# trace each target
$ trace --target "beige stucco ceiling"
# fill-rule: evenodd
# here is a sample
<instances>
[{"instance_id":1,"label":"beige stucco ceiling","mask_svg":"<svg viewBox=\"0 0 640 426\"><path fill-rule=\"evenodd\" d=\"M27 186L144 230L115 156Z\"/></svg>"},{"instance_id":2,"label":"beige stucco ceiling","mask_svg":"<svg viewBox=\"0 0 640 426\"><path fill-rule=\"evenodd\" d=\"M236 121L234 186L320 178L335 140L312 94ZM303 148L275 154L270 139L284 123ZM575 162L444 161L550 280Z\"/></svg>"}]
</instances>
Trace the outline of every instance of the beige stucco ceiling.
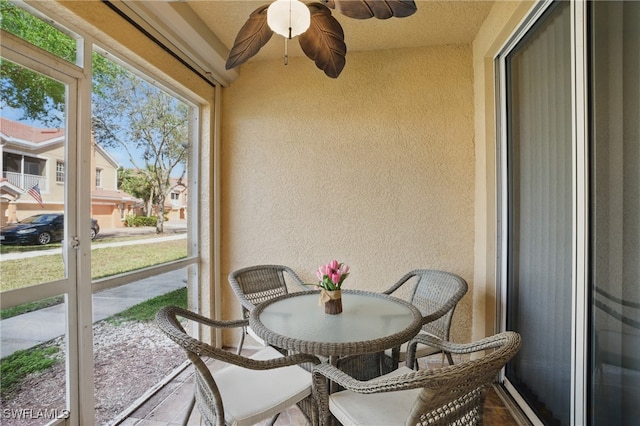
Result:
<instances>
[{"instance_id":1,"label":"beige stucco ceiling","mask_svg":"<svg viewBox=\"0 0 640 426\"><path fill-rule=\"evenodd\" d=\"M363 50L393 49L435 45L468 44L472 41L494 2L474 0L465 1L459 0L417 0L418 11L414 15L405 18L354 20L332 10L333 15L343 27L347 52ZM229 50L232 46L237 33L252 12L261 5L268 4L270 0L193 0L180 3L188 5ZM284 52L284 38L274 35L271 39L251 61L282 57ZM296 56L302 54L298 42L294 39L289 45L289 56Z\"/></svg>"}]
</instances>

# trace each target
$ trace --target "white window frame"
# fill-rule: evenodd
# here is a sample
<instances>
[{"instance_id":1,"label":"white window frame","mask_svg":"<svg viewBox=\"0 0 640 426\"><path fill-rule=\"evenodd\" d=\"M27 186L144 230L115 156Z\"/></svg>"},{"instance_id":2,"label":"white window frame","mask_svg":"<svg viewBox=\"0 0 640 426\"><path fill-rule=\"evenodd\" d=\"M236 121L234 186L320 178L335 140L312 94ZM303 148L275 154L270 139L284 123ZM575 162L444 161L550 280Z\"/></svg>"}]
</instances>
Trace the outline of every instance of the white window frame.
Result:
<instances>
[{"instance_id":1,"label":"white window frame","mask_svg":"<svg viewBox=\"0 0 640 426\"><path fill-rule=\"evenodd\" d=\"M63 184L65 181L65 165L64 161L56 160L56 173L55 182L58 184Z\"/></svg>"},{"instance_id":2,"label":"white window frame","mask_svg":"<svg viewBox=\"0 0 640 426\"><path fill-rule=\"evenodd\" d=\"M102 168L96 168L95 173L95 182L96 188L102 188Z\"/></svg>"},{"instance_id":3,"label":"white window frame","mask_svg":"<svg viewBox=\"0 0 640 426\"><path fill-rule=\"evenodd\" d=\"M198 153L196 148L200 146L200 134L199 127L201 110L195 100L188 99L187 94L183 94L174 89L162 84L163 76L144 74L137 66L126 59L118 52L113 52L103 48L97 40L92 40L86 44L92 44L95 51L107 55L109 59L128 69L132 73L179 99L198 111L196 115L192 114L189 134L192 135L193 149L190 149L188 162L189 166L188 185L195 187L197 181L196 177L199 172ZM199 232L193 232L190 227L188 234L188 241L189 251L186 258L179 260L146 268L141 270L112 277L103 278L92 282L92 287L94 292L123 285L135 281L193 265L198 266L198 240ZM190 211L198 211L197 200L192 200L188 207ZM198 221L189 220L196 227Z\"/></svg>"}]
</instances>

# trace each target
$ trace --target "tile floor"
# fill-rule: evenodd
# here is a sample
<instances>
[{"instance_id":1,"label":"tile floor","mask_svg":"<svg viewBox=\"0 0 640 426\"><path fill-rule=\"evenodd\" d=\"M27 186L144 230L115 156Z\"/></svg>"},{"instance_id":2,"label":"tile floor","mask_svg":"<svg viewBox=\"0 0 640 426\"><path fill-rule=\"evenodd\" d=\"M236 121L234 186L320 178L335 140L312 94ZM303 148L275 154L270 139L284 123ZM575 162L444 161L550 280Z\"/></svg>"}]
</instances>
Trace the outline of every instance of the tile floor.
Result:
<instances>
[{"instance_id":1,"label":"tile floor","mask_svg":"<svg viewBox=\"0 0 640 426\"><path fill-rule=\"evenodd\" d=\"M128 416L120 425L129 426L175 426L180 425L184 416L193 391L193 378L192 367L189 366ZM484 424L488 426L517 426L525 423L516 419L495 390L491 389L486 398ZM295 406L281 413L275 424L277 426L302 426L309 424L299 409ZM200 416L197 409L194 409L187 425L201 425ZM437 366L440 361L429 360L428 365L432 367ZM267 420L259 425L267 425ZM424 364L419 368L425 368Z\"/></svg>"}]
</instances>

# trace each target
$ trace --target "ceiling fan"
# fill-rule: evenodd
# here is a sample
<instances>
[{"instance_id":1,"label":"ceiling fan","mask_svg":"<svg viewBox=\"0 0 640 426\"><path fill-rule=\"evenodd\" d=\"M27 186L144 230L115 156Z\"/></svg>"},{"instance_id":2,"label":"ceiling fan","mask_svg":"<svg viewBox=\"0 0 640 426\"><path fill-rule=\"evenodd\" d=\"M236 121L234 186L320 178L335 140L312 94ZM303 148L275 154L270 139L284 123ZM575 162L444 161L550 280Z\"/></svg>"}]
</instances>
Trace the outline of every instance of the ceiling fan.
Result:
<instances>
[{"instance_id":1,"label":"ceiling fan","mask_svg":"<svg viewBox=\"0 0 640 426\"><path fill-rule=\"evenodd\" d=\"M258 52L271 38L274 32L284 36L287 40L299 35L299 43L305 55L315 62L316 66L331 78L337 78L346 64L346 46L342 27L332 15L330 9L334 9L348 17L356 19L368 19L374 17L378 19L400 18L409 16L416 12L417 6L413 0L321 0L313 3L305 4L297 0L277 0L269 5L264 5L253 11L237 35L226 63L227 71L244 63ZM285 43L285 64L287 59Z\"/></svg>"}]
</instances>

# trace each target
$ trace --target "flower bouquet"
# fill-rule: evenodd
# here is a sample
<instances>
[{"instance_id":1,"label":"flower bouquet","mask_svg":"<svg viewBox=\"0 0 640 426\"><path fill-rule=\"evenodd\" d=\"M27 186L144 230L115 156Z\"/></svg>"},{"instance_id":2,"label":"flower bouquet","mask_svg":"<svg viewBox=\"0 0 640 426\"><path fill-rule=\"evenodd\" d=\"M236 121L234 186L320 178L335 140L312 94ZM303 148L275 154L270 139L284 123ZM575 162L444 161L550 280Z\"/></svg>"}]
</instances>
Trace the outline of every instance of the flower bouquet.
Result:
<instances>
[{"instance_id":1,"label":"flower bouquet","mask_svg":"<svg viewBox=\"0 0 640 426\"><path fill-rule=\"evenodd\" d=\"M338 314L342 312L341 288L342 284L349 274L349 266L336 260L333 260L327 264L320 266L316 272L316 275L319 281L317 285L321 290L320 299L320 303L325 305L325 313L330 314Z\"/></svg>"}]
</instances>

